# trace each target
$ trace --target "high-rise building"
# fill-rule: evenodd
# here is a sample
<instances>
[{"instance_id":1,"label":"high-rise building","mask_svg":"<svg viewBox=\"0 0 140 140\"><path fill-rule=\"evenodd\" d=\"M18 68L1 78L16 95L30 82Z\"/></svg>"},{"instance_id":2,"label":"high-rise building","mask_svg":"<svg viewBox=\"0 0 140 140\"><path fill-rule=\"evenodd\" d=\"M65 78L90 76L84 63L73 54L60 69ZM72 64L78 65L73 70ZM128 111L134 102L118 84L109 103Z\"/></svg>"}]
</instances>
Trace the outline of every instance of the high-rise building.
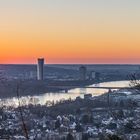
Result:
<instances>
[{"instance_id":1,"label":"high-rise building","mask_svg":"<svg viewBox=\"0 0 140 140\"><path fill-rule=\"evenodd\" d=\"M85 79L86 81L87 75L87 70L85 66L81 66L79 69L80 75L80 80L84 81Z\"/></svg>"},{"instance_id":2,"label":"high-rise building","mask_svg":"<svg viewBox=\"0 0 140 140\"><path fill-rule=\"evenodd\" d=\"M89 77L90 80L95 80L96 76L96 72L95 71L91 71Z\"/></svg>"},{"instance_id":3,"label":"high-rise building","mask_svg":"<svg viewBox=\"0 0 140 140\"><path fill-rule=\"evenodd\" d=\"M43 76L44 68L44 58L40 58L38 59L37 72L37 79L39 80L43 80Z\"/></svg>"},{"instance_id":4,"label":"high-rise building","mask_svg":"<svg viewBox=\"0 0 140 140\"><path fill-rule=\"evenodd\" d=\"M91 71L90 74L89 78L90 80L94 80L99 81L100 79L100 73L99 72Z\"/></svg>"}]
</instances>

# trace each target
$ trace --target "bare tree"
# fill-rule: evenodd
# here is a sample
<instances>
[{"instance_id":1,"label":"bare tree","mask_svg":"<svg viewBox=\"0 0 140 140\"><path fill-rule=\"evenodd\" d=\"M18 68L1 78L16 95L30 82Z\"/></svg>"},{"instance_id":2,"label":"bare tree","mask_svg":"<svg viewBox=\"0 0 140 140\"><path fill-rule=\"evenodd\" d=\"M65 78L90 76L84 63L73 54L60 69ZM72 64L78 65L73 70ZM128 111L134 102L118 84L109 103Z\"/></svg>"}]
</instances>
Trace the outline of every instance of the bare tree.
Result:
<instances>
[{"instance_id":1,"label":"bare tree","mask_svg":"<svg viewBox=\"0 0 140 140\"><path fill-rule=\"evenodd\" d=\"M131 89L135 90L137 93L140 93L140 80L138 79L136 74L132 74L127 77L130 79L130 85Z\"/></svg>"},{"instance_id":2,"label":"bare tree","mask_svg":"<svg viewBox=\"0 0 140 140\"><path fill-rule=\"evenodd\" d=\"M18 106L20 114L22 123L24 134L25 132L25 136L27 140L29 139L28 132L25 122L23 112L21 103L20 98L20 93L22 82L23 81L18 81L16 87L16 92L18 101L19 107Z\"/></svg>"}]
</instances>

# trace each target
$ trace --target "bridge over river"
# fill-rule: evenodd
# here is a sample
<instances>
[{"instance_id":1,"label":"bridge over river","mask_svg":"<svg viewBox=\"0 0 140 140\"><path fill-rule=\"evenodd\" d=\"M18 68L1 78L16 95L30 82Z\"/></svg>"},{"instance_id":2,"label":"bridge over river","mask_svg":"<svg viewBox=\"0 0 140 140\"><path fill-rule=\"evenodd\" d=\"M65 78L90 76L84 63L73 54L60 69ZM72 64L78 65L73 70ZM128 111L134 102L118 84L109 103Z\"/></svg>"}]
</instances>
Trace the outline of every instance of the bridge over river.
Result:
<instances>
[{"instance_id":1,"label":"bridge over river","mask_svg":"<svg viewBox=\"0 0 140 140\"><path fill-rule=\"evenodd\" d=\"M100 86L83 86L85 87L81 86L47 86L48 88L52 88L63 89L67 89L67 90L71 89L80 88L85 89L83 88L88 89L131 89L134 87L115 87L117 86L113 87L110 87L106 86L108 87Z\"/></svg>"}]
</instances>

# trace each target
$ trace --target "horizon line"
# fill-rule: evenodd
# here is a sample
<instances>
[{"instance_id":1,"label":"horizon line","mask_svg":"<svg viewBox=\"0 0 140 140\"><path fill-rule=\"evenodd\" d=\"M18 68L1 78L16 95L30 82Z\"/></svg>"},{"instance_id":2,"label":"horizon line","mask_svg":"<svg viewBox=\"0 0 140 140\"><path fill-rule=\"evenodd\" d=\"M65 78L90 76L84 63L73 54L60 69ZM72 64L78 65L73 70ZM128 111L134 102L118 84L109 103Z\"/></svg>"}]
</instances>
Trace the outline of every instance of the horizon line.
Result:
<instances>
[{"instance_id":1,"label":"horizon line","mask_svg":"<svg viewBox=\"0 0 140 140\"><path fill-rule=\"evenodd\" d=\"M43 65L140 65L140 63L46 63ZM38 63L0 63L0 65L35 65Z\"/></svg>"}]
</instances>

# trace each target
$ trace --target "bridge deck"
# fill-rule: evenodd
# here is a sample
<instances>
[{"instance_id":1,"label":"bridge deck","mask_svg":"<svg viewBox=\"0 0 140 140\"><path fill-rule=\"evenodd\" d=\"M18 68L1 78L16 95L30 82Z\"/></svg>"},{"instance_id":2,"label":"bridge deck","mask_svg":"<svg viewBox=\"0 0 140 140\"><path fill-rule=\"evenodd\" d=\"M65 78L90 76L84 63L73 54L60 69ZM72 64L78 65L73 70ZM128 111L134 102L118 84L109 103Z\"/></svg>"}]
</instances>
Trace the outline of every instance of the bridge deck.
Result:
<instances>
[{"instance_id":1,"label":"bridge deck","mask_svg":"<svg viewBox=\"0 0 140 140\"><path fill-rule=\"evenodd\" d=\"M96 86L98 87L94 86L96 87L90 86L83 86L85 87L79 86L46 86L49 88L54 88L67 89L81 88L94 89L132 89L132 87L102 87Z\"/></svg>"}]
</instances>

